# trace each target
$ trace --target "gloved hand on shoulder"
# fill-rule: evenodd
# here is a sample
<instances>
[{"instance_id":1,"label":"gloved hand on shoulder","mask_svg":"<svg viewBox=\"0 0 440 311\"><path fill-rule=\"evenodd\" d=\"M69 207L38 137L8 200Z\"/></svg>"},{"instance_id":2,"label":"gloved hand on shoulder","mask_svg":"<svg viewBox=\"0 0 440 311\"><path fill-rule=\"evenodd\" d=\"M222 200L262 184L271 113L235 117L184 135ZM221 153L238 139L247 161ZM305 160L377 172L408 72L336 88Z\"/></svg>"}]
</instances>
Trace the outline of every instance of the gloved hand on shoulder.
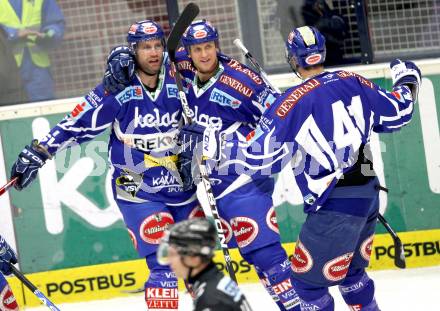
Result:
<instances>
[{"instance_id":1,"label":"gloved hand on shoulder","mask_svg":"<svg viewBox=\"0 0 440 311\"><path fill-rule=\"evenodd\" d=\"M418 101L417 100L419 87L421 83L421 71L413 62L409 61L402 61L398 59L394 59L390 64L391 73L393 84L393 88L400 85L404 85L408 86L411 91L413 98L414 102Z\"/></svg>"},{"instance_id":2,"label":"gloved hand on shoulder","mask_svg":"<svg viewBox=\"0 0 440 311\"><path fill-rule=\"evenodd\" d=\"M111 93L116 93L125 89L129 85L130 81L134 78L135 74L135 58L133 53L129 47L125 46L119 46L112 49L107 59L107 68L103 79L103 83L105 90Z\"/></svg>"}]
</instances>

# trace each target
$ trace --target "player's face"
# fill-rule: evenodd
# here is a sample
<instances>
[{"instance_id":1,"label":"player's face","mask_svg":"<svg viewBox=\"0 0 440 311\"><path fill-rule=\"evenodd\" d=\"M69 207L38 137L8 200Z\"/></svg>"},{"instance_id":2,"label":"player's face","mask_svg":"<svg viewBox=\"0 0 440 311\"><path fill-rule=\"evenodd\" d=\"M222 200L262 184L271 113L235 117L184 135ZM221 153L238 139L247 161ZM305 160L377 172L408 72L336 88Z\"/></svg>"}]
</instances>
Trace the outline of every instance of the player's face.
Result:
<instances>
[{"instance_id":1,"label":"player's face","mask_svg":"<svg viewBox=\"0 0 440 311\"><path fill-rule=\"evenodd\" d=\"M158 39L143 41L137 43L136 50L136 57L137 63L141 69L143 71L151 75L157 74L160 70L162 64L163 58L163 54L164 48L162 44L162 41Z\"/></svg>"},{"instance_id":2,"label":"player's face","mask_svg":"<svg viewBox=\"0 0 440 311\"><path fill-rule=\"evenodd\" d=\"M188 277L189 269L189 268L184 265L182 261L182 258L174 247L170 245L168 249L168 258L169 264L171 268L175 273L177 277L186 279Z\"/></svg>"},{"instance_id":3,"label":"player's face","mask_svg":"<svg viewBox=\"0 0 440 311\"><path fill-rule=\"evenodd\" d=\"M214 74L217 68L218 62L217 53L217 49L216 45L214 41L209 41L211 42L207 42L190 46L189 50L189 54L198 72L204 75L209 75Z\"/></svg>"}]
</instances>

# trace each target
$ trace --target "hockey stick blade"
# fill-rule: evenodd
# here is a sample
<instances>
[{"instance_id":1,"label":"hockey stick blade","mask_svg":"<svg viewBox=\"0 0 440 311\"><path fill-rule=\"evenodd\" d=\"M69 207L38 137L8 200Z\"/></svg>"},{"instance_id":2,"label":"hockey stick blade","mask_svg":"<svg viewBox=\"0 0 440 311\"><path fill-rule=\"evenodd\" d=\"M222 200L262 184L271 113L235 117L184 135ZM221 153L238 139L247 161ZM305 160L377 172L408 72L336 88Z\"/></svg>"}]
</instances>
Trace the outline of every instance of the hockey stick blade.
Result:
<instances>
[{"instance_id":1,"label":"hockey stick blade","mask_svg":"<svg viewBox=\"0 0 440 311\"><path fill-rule=\"evenodd\" d=\"M175 59L175 53L178 46L180 40L183 34L194 19L198 15L199 11L199 7L194 3L189 3L184 9L173 28L172 29L167 41L167 47L169 56L172 61L176 60Z\"/></svg>"},{"instance_id":2,"label":"hockey stick blade","mask_svg":"<svg viewBox=\"0 0 440 311\"><path fill-rule=\"evenodd\" d=\"M56 306L30 281L26 278L22 272L21 272L10 263L9 264L13 274L30 290L34 293L41 302L51 310L54 311L60 311L60 309Z\"/></svg>"},{"instance_id":3,"label":"hockey stick blade","mask_svg":"<svg viewBox=\"0 0 440 311\"><path fill-rule=\"evenodd\" d=\"M396 233L391 227L384 217L380 214L379 213L378 218L379 220L390 234L393 240L395 250L394 261L395 266L396 266L402 269L406 268L406 263L403 245L400 239Z\"/></svg>"}]
</instances>

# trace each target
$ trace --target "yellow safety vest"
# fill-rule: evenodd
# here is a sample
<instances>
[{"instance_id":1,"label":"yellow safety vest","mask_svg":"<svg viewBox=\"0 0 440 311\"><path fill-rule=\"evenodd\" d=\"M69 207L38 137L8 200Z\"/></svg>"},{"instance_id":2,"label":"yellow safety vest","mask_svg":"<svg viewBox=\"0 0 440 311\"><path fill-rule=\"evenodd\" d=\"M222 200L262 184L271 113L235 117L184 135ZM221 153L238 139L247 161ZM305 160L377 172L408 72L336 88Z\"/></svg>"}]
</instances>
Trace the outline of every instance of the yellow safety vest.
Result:
<instances>
[{"instance_id":1,"label":"yellow safety vest","mask_svg":"<svg viewBox=\"0 0 440 311\"><path fill-rule=\"evenodd\" d=\"M30 29L40 31L41 24L43 0L27 1L22 1L22 21L16 13L8 0L0 0L0 24L13 28L20 29ZM12 46L12 49L18 66L20 67L23 60L24 48L28 47L30 52L31 58L34 64L40 67L50 67L50 61L48 53L37 46L34 42L34 38L29 37L30 41L17 43Z\"/></svg>"}]
</instances>

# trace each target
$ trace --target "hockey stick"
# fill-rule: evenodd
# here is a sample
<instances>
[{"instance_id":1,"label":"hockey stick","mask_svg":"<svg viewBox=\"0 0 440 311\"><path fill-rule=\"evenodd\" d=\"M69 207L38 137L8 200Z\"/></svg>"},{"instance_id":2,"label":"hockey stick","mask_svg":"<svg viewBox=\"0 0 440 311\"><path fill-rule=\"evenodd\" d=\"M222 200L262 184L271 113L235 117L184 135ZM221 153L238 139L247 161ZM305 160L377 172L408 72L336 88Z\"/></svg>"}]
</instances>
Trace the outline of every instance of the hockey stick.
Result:
<instances>
[{"instance_id":1,"label":"hockey stick","mask_svg":"<svg viewBox=\"0 0 440 311\"><path fill-rule=\"evenodd\" d=\"M384 217L384 216L379 213L378 219L390 234L393 240L396 253L394 257L394 264L398 267L402 269L406 267L404 249L400 239L396 233L391 227ZM279 89L272 85L268 79L267 75L264 70L259 64L257 60L253 57L241 41L241 40L237 38L233 42L245 55L246 58L250 61L253 66L261 76L266 84L270 86L274 90L280 93ZM388 189L380 186L379 185L378 189L383 191L388 192Z\"/></svg>"},{"instance_id":2,"label":"hockey stick","mask_svg":"<svg viewBox=\"0 0 440 311\"><path fill-rule=\"evenodd\" d=\"M266 84L274 91L281 94L282 93L279 88L278 88L271 83L266 73L255 58L252 55L244 45L241 40L237 38L233 42L244 54L245 56L260 75Z\"/></svg>"},{"instance_id":3,"label":"hockey stick","mask_svg":"<svg viewBox=\"0 0 440 311\"><path fill-rule=\"evenodd\" d=\"M406 264L404 250L402 243L400 239L396 233L391 227L384 217L379 213L378 216L379 221L380 221L392 237L394 244L395 252L394 259L394 265L402 269L406 268Z\"/></svg>"},{"instance_id":4,"label":"hockey stick","mask_svg":"<svg viewBox=\"0 0 440 311\"><path fill-rule=\"evenodd\" d=\"M404 250L402 243L400 239L396 233L391 227L387 221L382 214L378 213L378 218L379 220L391 236L393 240L395 250L394 261L395 266L396 266L403 269L406 268L406 264ZM379 190L388 193L388 189L382 186L378 185L377 188Z\"/></svg>"},{"instance_id":5,"label":"hockey stick","mask_svg":"<svg viewBox=\"0 0 440 311\"><path fill-rule=\"evenodd\" d=\"M17 269L10 262L9 264L13 274L27 287L36 295L39 300L51 310L56 311L60 311L60 309L53 304L40 290L38 290L36 286L32 283Z\"/></svg>"},{"instance_id":6,"label":"hockey stick","mask_svg":"<svg viewBox=\"0 0 440 311\"><path fill-rule=\"evenodd\" d=\"M18 177L15 177L9 181L3 186L0 189L0 196L4 194L5 192L9 190L9 188L13 186L15 184L18 179Z\"/></svg>"},{"instance_id":7,"label":"hockey stick","mask_svg":"<svg viewBox=\"0 0 440 311\"><path fill-rule=\"evenodd\" d=\"M179 43L180 39L187 28L198 14L199 10L198 6L193 3L189 3L179 17L171 32L167 42L168 53L171 61L175 67L176 71L175 78L179 93L179 98L181 103L186 125L192 122L191 113L183 87L182 79L177 69L177 65L175 57L175 53ZM217 206L209 178L208 172L206 168L206 159L202 158L200 165L200 172L202 181L207 195L208 201L215 223L220 244L225 260L227 270L231 279L235 282L237 282L234 270L232 265L232 261L226 241L226 239L222 225L219 216Z\"/></svg>"}]
</instances>

